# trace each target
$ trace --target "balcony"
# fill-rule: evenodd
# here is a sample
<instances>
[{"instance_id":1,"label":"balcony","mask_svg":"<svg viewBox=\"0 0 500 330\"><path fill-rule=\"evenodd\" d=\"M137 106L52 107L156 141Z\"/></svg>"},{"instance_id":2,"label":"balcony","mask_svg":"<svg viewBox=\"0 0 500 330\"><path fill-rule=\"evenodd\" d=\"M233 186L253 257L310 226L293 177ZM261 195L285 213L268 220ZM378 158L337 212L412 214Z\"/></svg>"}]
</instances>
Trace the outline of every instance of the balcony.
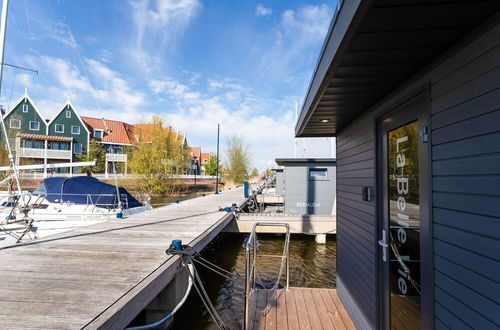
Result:
<instances>
[{"instance_id":1,"label":"balcony","mask_svg":"<svg viewBox=\"0 0 500 330\"><path fill-rule=\"evenodd\" d=\"M17 154L19 158L23 157L26 158L45 158L45 152L48 159L72 159L72 154L70 150L54 150L50 149L44 150L46 149L28 148L17 148Z\"/></svg>"},{"instance_id":2,"label":"balcony","mask_svg":"<svg viewBox=\"0 0 500 330\"><path fill-rule=\"evenodd\" d=\"M127 162L127 154L118 154L106 153L106 161L109 162Z\"/></svg>"}]
</instances>

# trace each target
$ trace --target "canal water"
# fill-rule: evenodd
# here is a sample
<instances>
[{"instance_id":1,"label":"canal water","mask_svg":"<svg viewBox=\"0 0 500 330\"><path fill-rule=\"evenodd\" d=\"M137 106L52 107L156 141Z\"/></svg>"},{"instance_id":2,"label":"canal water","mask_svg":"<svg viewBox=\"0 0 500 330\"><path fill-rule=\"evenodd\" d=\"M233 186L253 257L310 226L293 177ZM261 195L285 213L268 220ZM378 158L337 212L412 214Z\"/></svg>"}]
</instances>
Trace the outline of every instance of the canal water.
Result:
<instances>
[{"instance_id":1,"label":"canal water","mask_svg":"<svg viewBox=\"0 0 500 330\"><path fill-rule=\"evenodd\" d=\"M290 286L328 288L335 288L336 268L336 242L333 236L327 240L325 245L315 244L314 236L298 235L292 235L290 242ZM244 295L244 282L243 277L235 277L231 280L220 276L196 264L198 271L212 302L222 318L231 329L241 329L243 321ZM202 253L203 257L225 269L243 276L245 271L245 251L243 247L244 241L247 235L235 234L221 234L206 247ZM173 329L179 330L192 329L217 329L195 290L193 289L187 301L174 317ZM273 234L259 234L259 254L282 254L284 237ZM271 286L274 282L278 274L280 263L276 258L258 259L259 275L264 284Z\"/></svg>"}]
</instances>

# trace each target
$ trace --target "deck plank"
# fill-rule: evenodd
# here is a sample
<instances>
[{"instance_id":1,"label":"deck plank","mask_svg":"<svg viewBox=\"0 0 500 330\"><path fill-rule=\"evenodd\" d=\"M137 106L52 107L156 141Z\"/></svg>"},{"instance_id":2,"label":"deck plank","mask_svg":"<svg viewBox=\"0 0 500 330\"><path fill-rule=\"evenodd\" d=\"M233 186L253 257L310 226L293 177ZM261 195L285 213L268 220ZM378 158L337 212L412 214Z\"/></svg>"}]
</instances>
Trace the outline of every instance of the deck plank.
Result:
<instances>
[{"instance_id":1,"label":"deck plank","mask_svg":"<svg viewBox=\"0 0 500 330\"><path fill-rule=\"evenodd\" d=\"M334 328L337 329L345 330L346 328L339 311L336 306L328 291L326 290L321 290L320 293L323 299L328 314L330 318L334 324Z\"/></svg>"},{"instance_id":2,"label":"deck plank","mask_svg":"<svg viewBox=\"0 0 500 330\"><path fill-rule=\"evenodd\" d=\"M289 288L289 290L277 290L275 304L271 299L271 290L259 290L254 293L267 298L267 305L271 308L266 315L255 313L255 309L263 309L263 297L256 302L255 299L250 305L250 311L254 313L255 319L248 324L254 324L248 329L262 329L262 324L266 324L265 329L293 330L306 329L323 329L327 330L334 329L355 329L354 325L351 319L338 297L335 289L297 288Z\"/></svg>"},{"instance_id":3,"label":"deck plank","mask_svg":"<svg viewBox=\"0 0 500 330\"><path fill-rule=\"evenodd\" d=\"M296 304L295 297L293 290L290 289L285 291L287 308L287 313L288 323L289 329L297 330L300 328L299 325L299 316L298 316Z\"/></svg>"},{"instance_id":4,"label":"deck plank","mask_svg":"<svg viewBox=\"0 0 500 330\"><path fill-rule=\"evenodd\" d=\"M242 189L238 188L215 195L209 195L158 208L147 212L133 215L122 220L114 219L85 227L81 227L38 240L0 249L0 325L2 329L11 327L20 329L35 328L124 328L166 285L175 275L179 266L179 258L165 255L165 250L173 239L179 239L199 250L208 244L225 226L232 219L229 213L217 211L222 207L243 201ZM22 312L22 317L12 317ZM10 319L11 325L5 322Z\"/></svg>"},{"instance_id":5,"label":"deck plank","mask_svg":"<svg viewBox=\"0 0 500 330\"><path fill-rule=\"evenodd\" d=\"M265 330L266 324L266 316L267 298L267 294L266 290L258 290L258 292L256 307L256 317L254 321L254 329L259 330Z\"/></svg>"},{"instance_id":6,"label":"deck plank","mask_svg":"<svg viewBox=\"0 0 500 330\"><path fill-rule=\"evenodd\" d=\"M329 316L329 314L327 310L326 305L321 295L321 290L319 289L312 289L308 290L314 300L315 307L319 316L319 319L324 330L325 329L335 329L335 327L333 321Z\"/></svg>"},{"instance_id":7,"label":"deck plank","mask_svg":"<svg viewBox=\"0 0 500 330\"><path fill-rule=\"evenodd\" d=\"M338 296L335 292L330 292L330 296L331 296L334 302L337 309L340 313L340 315L347 329L352 330L350 329L355 330L356 328L352 320L349 316Z\"/></svg>"},{"instance_id":8,"label":"deck plank","mask_svg":"<svg viewBox=\"0 0 500 330\"><path fill-rule=\"evenodd\" d=\"M300 329L312 329L310 320L309 319L309 315L307 311L306 304L302 291L302 290L298 289L300 290L294 290L294 294L297 308L297 313L299 317L299 323Z\"/></svg>"},{"instance_id":9,"label":"deck plank","mask_svg":"<svg viewBox=\"0 0 500 330\"><path fill-rule=\"evenodd\" d=\"M287 329L288 327L288 322L286 298L286 295L284 290L279 290L276 295L277 320L276 325L277 325L277 329Z\"/></svg>"},{"instance_id":10,"label":"deck plank","mask_svg":"<svg viewBox=\"0 0 500 330\"><path fill-rule=\"evenodd\" d=\"M306 308L308 316L311 326L312 329L328 329L323 327L321 321L316 304L312 295L311 290L312 289L306 288L300 290L304 298Z\"/></svg>"},{"instance_id":11,"label":"deck plank","mask_svg":"<svg viewBox=\"0 0 500 330\"><path fill-rule=\"evenodd\" d=\"M265 330L274 330L278 329L277 326L277 307L275 298L273 290L266 290L267 292L267 303L266 308L268 308L269 309L265 316L266 322Z\"/></svg>"}]
</instances>

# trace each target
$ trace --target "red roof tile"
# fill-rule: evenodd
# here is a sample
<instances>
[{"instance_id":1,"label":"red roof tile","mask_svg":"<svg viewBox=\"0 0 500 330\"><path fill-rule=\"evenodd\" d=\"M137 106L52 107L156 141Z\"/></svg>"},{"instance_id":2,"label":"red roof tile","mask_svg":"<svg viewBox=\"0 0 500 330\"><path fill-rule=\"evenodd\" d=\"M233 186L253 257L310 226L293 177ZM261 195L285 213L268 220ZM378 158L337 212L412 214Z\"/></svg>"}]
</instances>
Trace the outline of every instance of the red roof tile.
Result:
<instances>
[{"instance_id":1,"label":"red roof tile","mask_svg":"<svg viewBox=\"0 0 500 330\"><path fill-rule=\"evenodd\" d=\"M201 147L190 147L189 150L190 153L193 158L195 158L200 159L201 153Z\"/></svg>"},{"instance_id":2,"label":"red roof tile","mask_svg":"<svg viewBox=\"0 0 500 330\"><path fill-rule=\"evenodd\" d=\"M38 134L26 133L18 133L17 136L18 137L30 139L44 140L59 141L66 141L70 142L74 139L72 137L58 136L54 136Z\"/></svg>"},{"instance_id":3,"label":"red roof tile","mask_svg":"<svg viewBox=\"0 0 500 330\"><path fill-rule=\"evenodd\" d=\"M104 142L114 143L131 144L129 145L136 144L136 140L134 134L134 126L124 122L100 118L86 117L82 116L81 118L87 126L92 135L94 129L101 130L104 132L103 137L100 141Z\"/></svg>"},{"instance_id":4,"label":"red roof tile","mask_svg":"<svg viewBox=\"0 0 500 330\"><path fill-rule=\"evenodd\" d=\"M201 153L201 164L203 164L207 163L209 158L210 158L210 153Z\"/></svg>"}]
</instances>

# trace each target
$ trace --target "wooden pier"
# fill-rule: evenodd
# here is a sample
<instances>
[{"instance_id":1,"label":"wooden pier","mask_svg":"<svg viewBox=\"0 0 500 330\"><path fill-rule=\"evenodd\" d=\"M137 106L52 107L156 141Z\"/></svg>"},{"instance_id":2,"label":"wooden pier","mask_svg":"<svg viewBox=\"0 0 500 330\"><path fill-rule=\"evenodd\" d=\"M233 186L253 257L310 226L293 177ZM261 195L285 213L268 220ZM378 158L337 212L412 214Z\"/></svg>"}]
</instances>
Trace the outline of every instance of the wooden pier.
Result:
<instances>
[{"instance_id":1,"label":"wooden pier","mask_svg":"<svg viewBox=\"0 0 500 330\"><path fill-rule=\"evenodd\" d=\"M354 325L338 296L335 289L296 288L292 287L287 290L258 290L252 293L250 300L250 315L247 329L252 330L281 330L310 329L314 330L347 329L355 329Z\"/></svg>"},{"instance_id":2,"label":"wooden pier","mask_svg":"<svg viewBox=\"0 0 500 330\"><path fill-rule=\"evenodd\" d=\"M5 329L45 329L58 328L71 329L124 328L175 277L180 265L179 258L166 256L165 250L173 239L179 239L198 250L206 246L234 217L231 213L219 212L219 207L229 206L235 202L241 205L245 203L241 188L223 192L219 195L210 195L159 208L123 219L115 219L98 224L80 228L43 239L0 250L0 328Z\"/></svg>"},{"instance_id":3,"label":"wooden pier","mask_svg":"<svg viewBox=\"0 0 500 330\"><path fill-rule=\"evenodd\" d=\"M246 233L251 233L254 224L258 222L269 222L288 223L290 226L291 233L298 234L311 234L315 235L324 234L336 234L336 216L316 215L302 215L294 214L272 213L240 213L236 221L226 228L227 231ZM257 231L270 233L277 232L282 232L282 228L276 227L262 227Z\"/></svg>"}]
</instances>

